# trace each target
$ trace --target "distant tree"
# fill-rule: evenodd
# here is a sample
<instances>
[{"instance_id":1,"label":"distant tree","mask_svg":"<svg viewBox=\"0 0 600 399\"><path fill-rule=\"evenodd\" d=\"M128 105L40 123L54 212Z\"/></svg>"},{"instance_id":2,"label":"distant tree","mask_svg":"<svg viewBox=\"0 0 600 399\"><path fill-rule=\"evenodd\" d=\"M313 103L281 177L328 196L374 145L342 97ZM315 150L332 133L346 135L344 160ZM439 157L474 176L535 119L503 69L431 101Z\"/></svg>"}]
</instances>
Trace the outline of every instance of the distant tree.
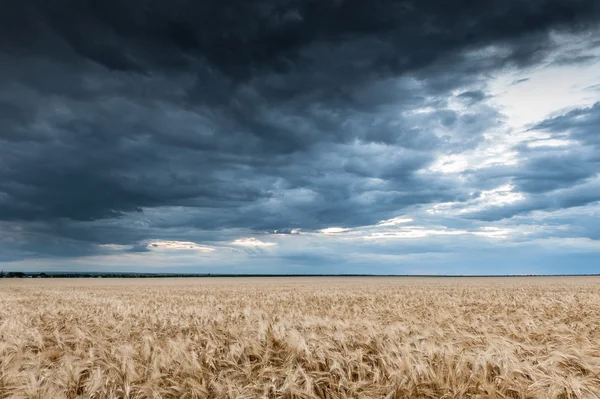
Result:
<instances>
[{"instance_id":1,"label":"distant tree","mask_svg":"<svg viewBox=\"0 0 600 399\"><path fill-rule=\"evenodd\" d=\"M25 277L25 273L21 272L8 272L6 275L7 278L23 278Z\"/></svg>"}]
</instances>

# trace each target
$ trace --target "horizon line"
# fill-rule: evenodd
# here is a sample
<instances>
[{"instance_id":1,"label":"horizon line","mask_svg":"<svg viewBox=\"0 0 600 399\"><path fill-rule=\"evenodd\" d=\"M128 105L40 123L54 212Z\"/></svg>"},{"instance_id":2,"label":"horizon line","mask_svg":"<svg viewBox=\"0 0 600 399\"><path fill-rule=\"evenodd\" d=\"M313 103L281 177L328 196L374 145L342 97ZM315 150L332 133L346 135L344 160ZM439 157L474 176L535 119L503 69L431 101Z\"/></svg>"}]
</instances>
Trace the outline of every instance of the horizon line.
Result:
<instances>
[{"instance_id":1,"label":"horizon line","mask_svg":"<svg viewBox=\"0 0 600 399\"><path fill-rule=\"evenodd\" d=\"M251 278L254 277L471 277L469 278L478 277L599 277L600 273L583 273L579 274L575 273L561 274L376 274L342 273L338 274L326 273L318 274L320 273L174 273L126 272L105 272L87 271L83 272L55 271L36 271L32 272L14 271L2 271L0 277L7 278L9 274L22 276L73 277L106 277L139 278L151 278L180 277L184 278L241 277Z\"/></svg>"}]
</instances>

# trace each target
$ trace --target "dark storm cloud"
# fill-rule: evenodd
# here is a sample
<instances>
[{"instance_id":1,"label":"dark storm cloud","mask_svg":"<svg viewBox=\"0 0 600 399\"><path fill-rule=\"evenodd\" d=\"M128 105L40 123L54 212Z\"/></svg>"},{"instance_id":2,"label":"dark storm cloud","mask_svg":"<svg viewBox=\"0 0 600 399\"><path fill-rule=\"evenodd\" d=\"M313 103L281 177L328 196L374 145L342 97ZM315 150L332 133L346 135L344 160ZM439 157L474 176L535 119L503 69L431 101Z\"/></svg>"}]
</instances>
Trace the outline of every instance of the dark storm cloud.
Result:
<instances>
[{"instance_id":1,"label":"dark storm cloud","mask_svg":"<svg viewBox=\"0 0 600 399\"><path fill-rule=\"evenodd\" d=\"M413 205L469 198L460 187L434 174L418 174L440 154L451 154L478 147L486 130L499 124L498 112L482 104L486 93L469 87L482 81L486 73L507 65L525 66L541 61L556 48L550 31L582 32L594 27L600 12L598 1L462 1L450 3L442 1L395 2L323 1L194 2L181 0L169 2L55 0L0 2L0 219L38 234L31 248L64 248L64 253L92 250L95 243L133 244L151 236L184 238L186 228L204 230L244 228L259 230L319 229L331 225L353 226L377 222ZM128 226L126 217L161 208L172 209L168 215L145 226ZM446 104L457 90L473 109L459 114Z\"/></svg>"},{"instance_id":2,"label":"dark storm cloud","mask_svg":"<svg viewBox=\"0 0 600 399\"><path fill-rule=\"evenodd\" d=\"M464 0L450 4L444 1L383 1L373 4L358 0L330 1L235 1L226 5L215 1L198 2L186 0L167 2L151 2L110 0L105 2L64 0L50 2L30 0L16 3L3 3L0 9L3 45L13 53L49 52L67 59L77 56L94 61L112 70L151 71L158 66L166 68L186 68L193 58L205 59L228 75L239 79L251 77L256 69L266 68L274 72L287 72L298 62L310 63L314 60L302 59L301 50L310 44L320 42L335 44L349 40L375 38L382 48L391 45L399 46L365 62L382 65L392 69L423 66L451 51L469 46L510 40L525 34L544 33L550 28L561 27L580 29L595 22L600 8L595 1L536 0L525 3L514 1L493 1L475 2ZM513 56L521 61L545 43L530 45L520 41ZM367 56L373 50L363 49Z\"/></svg>"}]
</instances>

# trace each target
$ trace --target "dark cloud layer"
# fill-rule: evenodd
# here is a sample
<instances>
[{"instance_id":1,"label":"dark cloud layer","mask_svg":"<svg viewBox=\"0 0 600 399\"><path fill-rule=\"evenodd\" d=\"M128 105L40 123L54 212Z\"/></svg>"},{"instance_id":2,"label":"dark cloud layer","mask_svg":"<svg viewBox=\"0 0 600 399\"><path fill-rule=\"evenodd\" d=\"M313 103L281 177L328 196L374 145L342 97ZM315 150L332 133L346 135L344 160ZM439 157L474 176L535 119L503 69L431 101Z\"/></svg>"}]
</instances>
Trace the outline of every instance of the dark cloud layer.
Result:
<instances>
[{"instance_id":1,"label":"dark cloud layer","mask_svg":"<svg viewBox=\"0 0 600 399\"><path fill-rule=\"evenodd\" d=\"M488 96L480 89L487 73L506 66L521 67L538 64L556 49L553 32L581 33L593 29L600 19L600 4L593 0L481 1L380 1L373 4L356 0L219 2L178 0L169 2L53 0L0 2L0 219L5 225L30 231L20 239L24 248L52 255L55 251L74 254L93 250L95 244L110 243L134 244L151 236L178 237L181 229L214 230L244 228L259 231L324 228L333 225L348 227L375 223L416 205L468 200L470 189L426 169L441 154L452 154L476 148L485 140L483 132L499 124L503 115L482 103ZM534 194L566 187L591 177L574 159L550 153L529 159L526 172L512 176L519 189ZM572 113L543 123L537 128L567 135L596 146L597 106L581 117ZM163 207L173 210L165 220L150 227L132 227L117 221ZM469 109L461 114L448 105L456 95ZM558 157L562 168L539 172L552 157ZM90 244L70 244L73 239ZM568 62L578 62L574 53Z\"/></svg>"},{"instance_id":2,"label":"dark cloud layer","mask_svg":"<svg viewBox=\"0 0 600 399\"><path fill-rule=\"evenodd\" d=\"M493 1L475 2L464 0L450 4L441 0L411 1L384 1L373 4L357 0L309 1L236 1L225 5L221 2L178 0L171 2L151 2L112 0L103 2L64 0L50 2L30 0L16 3L2 3L2 43L14 53L44 53L73 61L77 58L89 59L113 70L152 73L158 67L173 69L190 67L194 59L206 61L228 75L239 79L250 78L256 71L264 68L271 72L287 72L299 63L310 63L314 61L301 52L312 44L339 45L347 42L373 39L379 46L357 50L367 56L376 53L379 57L360 57L371 66L395 70L424 66L454 50L494 42L504 44L523 35L545 34L552 28L582 29L596 22L600 8L595 1L536 0L525 3L514 1ZM522 62L547 43L511 43L515 48L514 58Z\"/></svg>"}]
</instances>

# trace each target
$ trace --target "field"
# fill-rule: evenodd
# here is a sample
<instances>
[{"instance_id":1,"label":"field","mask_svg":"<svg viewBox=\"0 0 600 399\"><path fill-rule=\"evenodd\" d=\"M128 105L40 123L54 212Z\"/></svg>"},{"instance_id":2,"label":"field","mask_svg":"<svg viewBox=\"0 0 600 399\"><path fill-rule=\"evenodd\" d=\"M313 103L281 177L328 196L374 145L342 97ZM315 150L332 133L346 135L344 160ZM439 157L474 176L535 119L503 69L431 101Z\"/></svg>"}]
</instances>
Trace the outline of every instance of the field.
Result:
<instances>
[{"instance_id":1,"label":"field","mask_svg":"<svg viewBox=\"0 0 600 399\"><path fill-rule=\"evenodd\" d=\"M600 278L349 278L67 279L0 279L0 398L462 398L600 398Z\"/></svg>"}]
</instances>

